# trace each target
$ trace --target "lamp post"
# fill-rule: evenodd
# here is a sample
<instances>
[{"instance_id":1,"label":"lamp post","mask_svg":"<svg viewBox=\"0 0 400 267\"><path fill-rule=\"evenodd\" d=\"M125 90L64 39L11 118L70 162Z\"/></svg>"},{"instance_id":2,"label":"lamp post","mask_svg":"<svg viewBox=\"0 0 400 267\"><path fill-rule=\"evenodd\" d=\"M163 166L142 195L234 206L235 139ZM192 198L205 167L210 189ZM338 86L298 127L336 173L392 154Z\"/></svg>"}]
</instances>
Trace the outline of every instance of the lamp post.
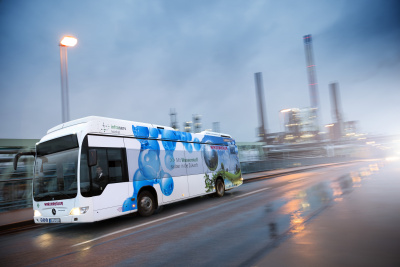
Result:
<instances>
[{"instance_id":1,"label":"lamp post","mask_svg":"<svg viewBox=\"0 0 400 267\"><path fill-rule=\"evenodd\" d=\"M62 121L63 123L69 121L69 103L68 82L68 68L67 51L67 47L72 47L76 45L77 41L77 39L73 37L69 36L64 36L59 45L60 47L60 53L61 75L61 86L62 108Z\"/></svg>"}]
</instances>

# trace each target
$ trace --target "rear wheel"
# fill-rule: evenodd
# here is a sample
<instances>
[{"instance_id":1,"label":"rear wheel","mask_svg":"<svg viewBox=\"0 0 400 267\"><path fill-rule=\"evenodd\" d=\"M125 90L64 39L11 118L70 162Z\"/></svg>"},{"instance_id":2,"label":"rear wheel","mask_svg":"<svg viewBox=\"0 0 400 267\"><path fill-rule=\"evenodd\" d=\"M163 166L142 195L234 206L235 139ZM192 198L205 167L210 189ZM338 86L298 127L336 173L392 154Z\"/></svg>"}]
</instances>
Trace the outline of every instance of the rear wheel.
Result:
<instances>
[{"instance_id":1,"label":"rear wheel","mask_svg":"<svg viewBox=\"0 0 400 267\"><path fill-rule=\"evenodd\" d=\"M225 189L224 183L222 179L217 179L216 182L215 186L216 190L216 196L218 197L222 197L224 195Z\"/></svg>"},{"instance_id":2,"label":"rear wheel","mask_svg":"<svg viewBox=\"0 0 400 267\"><path fill-rule=\"evenodd\" d=\"M140 215L144 217L151 216L154 212L155 208L155 204L154 197L149 191L144 191L139 195L138 200L138 211Z\"/></svg>"}]
</instances>

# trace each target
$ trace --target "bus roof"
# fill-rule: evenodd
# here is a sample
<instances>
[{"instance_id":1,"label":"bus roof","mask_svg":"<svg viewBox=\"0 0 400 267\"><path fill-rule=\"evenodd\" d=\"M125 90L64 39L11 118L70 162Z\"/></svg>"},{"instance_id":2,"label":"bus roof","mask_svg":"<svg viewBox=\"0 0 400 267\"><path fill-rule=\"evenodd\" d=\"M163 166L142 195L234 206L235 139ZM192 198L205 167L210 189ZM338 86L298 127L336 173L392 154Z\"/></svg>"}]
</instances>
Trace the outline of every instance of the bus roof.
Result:
<instances>
[{"instance_id":1,"label":"bus roof","mask_svg":"<svg viewBox=\"0 0 400 267\"><path fill-rule=\"evenodd\" d=\"M80 124L87 123L99 123L100 128L105 128L109 125L107 124L112 124L114 127L116 124L121 125L138 125L145 126L151 128L160 128L160 127L165 129L174 130L174 129L168 126L164 126L153 124L139 122L123 120L104 117L96 116L89 116L87 117L86 117L74 120L60 124L52 128L47 131L47 134L63 129ZM107 129L100 129L100 131L105 130Z\"/></svg>"},{"instance_id":2,"label":"bus roof","mask_svg":"<svg viewBox=\"0 0 400 267\"><path fill-rule=\"evenodd\" d=\"M172 127L146 123L115 119L103 117L95 116L86 117L67 122L56 126L48 130L46 134L53 134L58 131L62 130L66 131L68 127L75 128L80 125L85 128L87 133L100 134L107 135L130 136L140 137L142 138L146 136L139 136L143 132L139 129L143 129L148 128L147 132L153 128L161 130L169 130L178 133L182 132L176 131ZM207 131L203 131L199 133L193 133L194 137L198 135L199 140L205 139L201 136L209 136L211 143L220 143L220 144L233 141L231 135ZM169 139L161 137L156 139ZM149 136L147 133L147 138Z\"/></svg>"}]
</instances>

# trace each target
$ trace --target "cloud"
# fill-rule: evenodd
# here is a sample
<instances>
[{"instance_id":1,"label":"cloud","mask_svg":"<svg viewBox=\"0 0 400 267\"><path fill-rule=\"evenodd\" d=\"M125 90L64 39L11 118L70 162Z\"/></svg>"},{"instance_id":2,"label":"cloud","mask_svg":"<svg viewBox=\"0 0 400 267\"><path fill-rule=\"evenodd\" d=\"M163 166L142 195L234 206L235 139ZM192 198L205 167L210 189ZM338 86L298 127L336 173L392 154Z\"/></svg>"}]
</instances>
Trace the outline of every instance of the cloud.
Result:
<instances>
[{"instance_id":1,"label":"cloud","mask_svg":"<svg viewBox=\"0 0 400 267\"><path fill-rule=\"evenodd\" d=\"M193 114L202 114L203 128L212 128L212 122L220 121L221 131L234 135L239 141L255 141L255 129L259 126L255 95L254 72L263 72L268 127L271 132L281 130L278 112L284 108L309 106L309 99L302 35L313 34L315 57L323 123L331 122L328 84L334 80L340 83L344 109L349 119L358 120L367 129L374 129L376 124L370 122L370 117L385 116L383 109L375 109L372 116L368 102L360 101L361 97L375 96L377 108L380 99L376 87L398 99L399 41L399 30L396 13L397 1L388 1L383 4L379 1L287 1L283 2L265 1L121 1L112 4L108 1L72 1L64 2L42 1L22 1L17 4L13 1L1 1L0 6L0 33L5 37L0 40L0 111L2 123L12 126L3 131L0 137L37 138L61 120L59 40L65 33L78 37L78 45L68 50L71 118L96 115L168 125L170 108L176 108L179 124L191 119ZM397 105L391 102L385 108L398 109Z\"/></svg>"}]
</instances>

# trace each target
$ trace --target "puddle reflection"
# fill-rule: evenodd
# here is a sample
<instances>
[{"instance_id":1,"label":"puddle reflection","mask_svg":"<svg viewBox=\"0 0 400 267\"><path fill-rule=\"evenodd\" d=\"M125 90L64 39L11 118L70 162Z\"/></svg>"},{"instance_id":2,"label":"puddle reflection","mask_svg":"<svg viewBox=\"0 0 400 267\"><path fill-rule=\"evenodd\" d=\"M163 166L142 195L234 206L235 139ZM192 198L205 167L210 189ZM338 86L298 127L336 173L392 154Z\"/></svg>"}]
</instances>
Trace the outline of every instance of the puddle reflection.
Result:
<instances>
[{"instance_id":1,"label":"puddle reflection","mask_svg":"<svg viewBox=\"0 0 400 267\"><path fill-rule=\"evenodd\" d=\"M269 231L269 237L271 241L275 241L288 234L297 234L305 230L305 222L333 203L338 202L343 200L344 195L349 193L356 188L361 187L362 180L374 173L379 171L379 164L370 164L369 166L349 173L340 177L334 181L329 181L321 182L305 190L289 193L283 197L270 203L266 206L267 218L267 223Z\"/></svg>"}]
</instances>

